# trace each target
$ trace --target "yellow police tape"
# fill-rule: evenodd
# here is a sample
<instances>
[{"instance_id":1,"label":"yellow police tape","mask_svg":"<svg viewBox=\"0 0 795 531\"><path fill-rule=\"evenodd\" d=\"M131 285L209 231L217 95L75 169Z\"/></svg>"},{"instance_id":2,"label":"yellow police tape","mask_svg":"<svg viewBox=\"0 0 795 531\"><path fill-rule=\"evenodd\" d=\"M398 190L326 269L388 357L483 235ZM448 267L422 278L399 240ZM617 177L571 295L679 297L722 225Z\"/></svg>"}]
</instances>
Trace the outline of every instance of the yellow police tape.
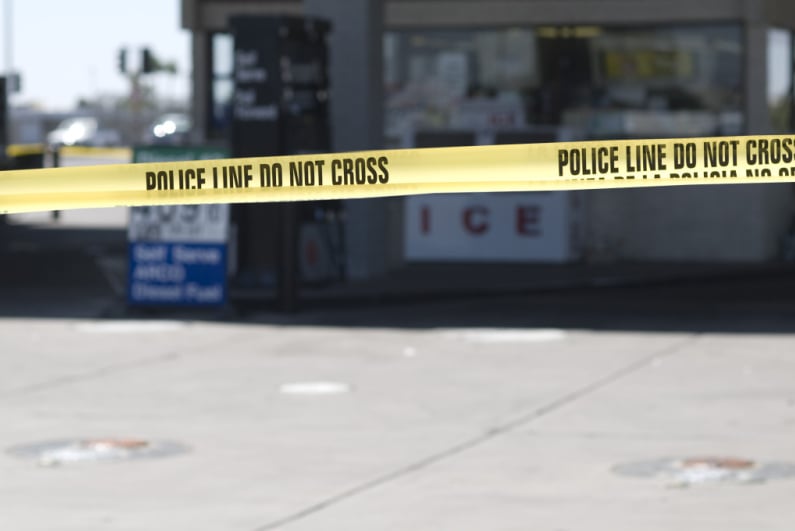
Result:
<instances>
[{"instance_id":1,"label":"yellow police tape","mask_svg":"<svg viewBox=\"0 0 795 531\"><path fill-rule=\"evenodd\" d=\"M64 146L59 149L59 153L61 157L89 158L96 159L106 159L117 160L121 162L129 162L132 158L132 149L124 147L79 146Z\"/></svg>"},{"instance_id":2,"label":"yellow police tape","mask_svg":"<svg viewBox=\"0 0 795 531\"><path fill-rule=\"evenodd\" d=\"M13 158L32 155L43 155L46 151L46 146L43 144L14 144L6 146L6 155Z\"/></svg>"},{"instance_id":3,"label":"yellow police tape","mask_svg":"<svg viewBox=\"0 0 795 531\"><path fill-rule=\"evenodd\" d=\"M130 162L132 155L132 149L125 147L78 146L65 146L58 148L59 154L63 157L68 157L98 159L114 159L123 162ZM40 143L32 144L11 144L6 147L6 154L8 157L15 158L32 155L45 155L48 151L48 147Z\"/></svg>"},{"instance_id":4,"label":"yellow police tape","mask_svg":"<svg viewBox=\"0 0 795 531\"><path fill-rule=\"evenodd\" d=\"M739 183L778 183L795 181L795 135L755 136L619 141L601 141L397 150L329 154L59 168L0 172L0 213L113 206L294 201L392 196L439 193L567 190Z\"/></svg>"}]
</instances>

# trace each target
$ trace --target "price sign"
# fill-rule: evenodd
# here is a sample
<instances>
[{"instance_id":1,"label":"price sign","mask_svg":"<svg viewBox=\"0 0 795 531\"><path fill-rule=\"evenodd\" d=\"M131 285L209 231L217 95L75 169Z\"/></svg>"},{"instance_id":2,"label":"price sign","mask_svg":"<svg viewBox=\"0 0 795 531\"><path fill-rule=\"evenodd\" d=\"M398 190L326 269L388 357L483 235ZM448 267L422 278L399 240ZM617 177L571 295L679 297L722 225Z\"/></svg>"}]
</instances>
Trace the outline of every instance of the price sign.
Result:
<instances>
[{"instance_id":1,"label":"price sign","mask_svg":"<svg viewBox=\"0 0 795 531\"><path fill-rule=\"evenodd\" d=\"M157 306L162 305L203 306L224 305L226 298L227 245L230 209L226 204L176 205L137 207L131 209L128 231L129 252L128 301L131 305ZM227 154L214 150L203 150L194 148L148 147L135 149L134 161L138 162L160 160L192 160L212 158L222 158Z\"/></svg>"}]
</instances>

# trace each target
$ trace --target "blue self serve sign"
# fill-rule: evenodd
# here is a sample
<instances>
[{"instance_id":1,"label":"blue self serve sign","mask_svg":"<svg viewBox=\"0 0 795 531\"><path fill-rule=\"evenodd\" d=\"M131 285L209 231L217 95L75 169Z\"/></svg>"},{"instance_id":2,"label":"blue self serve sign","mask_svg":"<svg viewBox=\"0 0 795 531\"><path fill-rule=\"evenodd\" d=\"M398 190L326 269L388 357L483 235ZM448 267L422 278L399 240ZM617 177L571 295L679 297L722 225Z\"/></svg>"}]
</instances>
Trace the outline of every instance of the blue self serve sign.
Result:
<instances>
[{"instance_id":1,"label":"blue self serve sign","mask_svg":"<svg viewBox=\"0 0 795 531\"><path fill-rule=\"evenodd\" d=\"M136 305L223 305L226 301L226 290L228 205L179 205L181 206L141 207L131 211L129 234L129 274L128 303Z\"/></svg>"},{"instance_id":2,"label":"blue self serve sign","mask_svg":"<svg viewBox=\"0 0 795 531\"><path fill-rule=\"evenodd\" d=\"M162 306L218 306L226 303L227 247L229 224L229 205L178 205L131 208L128 230L129 251L128 300L129 305ZM136 148L134 162L223 158L227 153L211 150L160 147Z\"/></svg>"}]
</instances>

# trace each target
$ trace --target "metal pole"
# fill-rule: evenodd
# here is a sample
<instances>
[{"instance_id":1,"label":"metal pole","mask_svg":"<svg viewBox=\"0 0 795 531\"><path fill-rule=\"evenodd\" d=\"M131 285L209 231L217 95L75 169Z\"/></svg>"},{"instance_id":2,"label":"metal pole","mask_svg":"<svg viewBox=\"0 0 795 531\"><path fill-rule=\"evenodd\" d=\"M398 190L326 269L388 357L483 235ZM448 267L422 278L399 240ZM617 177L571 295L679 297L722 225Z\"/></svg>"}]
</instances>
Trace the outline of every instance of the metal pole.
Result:
<instances>
[{"instance_id":1,"label":"metal pole","mask_svg":"<svg viewBox=\"0 0 795 531\"><path fill-rule=\"evenodd\" d=\"M8 108L9 95L13 92L11 73L13 67L12 62L13 55L12 50L13 42L12 31L12 0L5 0L4 11L5 41L4 47L5 57L5 75L2 80L2 90L0 90L0 119L0 161L4 166L7 162L6 149L9 141L9 131Z\"/></svg>"},{"instance_id":2,"label":"metal pole","mask_svg":"<svg viewBox=\"0 0 795 531\"><path fill-rule=\"evenodd\" d=\"M5 0L4 19L5 24L4 61L5 71L7 75L12 74L13 70L13 0Z\"/></svg>"},{"instance_id":3,"label":"metal pole","mask_svg":"<svg viewBox=\"0 0 795 531\"><path fill-rule=\"evenodd\" d=\"M278 206L281 227L277 253L278 259L277 297L279 309L283 312L296 312L299 306L298 265L298 224L296 203L288 202Z\"/></svg>"}]
</instances>

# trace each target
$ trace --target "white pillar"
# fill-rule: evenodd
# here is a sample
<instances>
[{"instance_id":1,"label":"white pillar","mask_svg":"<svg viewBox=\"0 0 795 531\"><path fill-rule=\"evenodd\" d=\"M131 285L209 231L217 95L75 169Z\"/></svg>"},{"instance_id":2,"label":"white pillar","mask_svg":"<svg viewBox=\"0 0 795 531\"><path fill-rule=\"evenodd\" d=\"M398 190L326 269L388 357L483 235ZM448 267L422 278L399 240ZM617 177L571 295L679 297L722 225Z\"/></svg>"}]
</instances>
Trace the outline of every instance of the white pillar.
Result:
<instances>
[{"instance_id":1,"label":"white pillar","mask_svg":"<svg viewBox=\"0 0 795 531\"><path fill-rule=\"evenodd\" d=\"M767 65L767 32L768 28L763 21L749 13L745 30L745 41L744 45L745 53L745 107L746 133L751 134L770 134L770 122L768 106L767 87L768 78Z\"/></svg>"},{"instance_id":2,"label":"white pillar","mask_svg":"<svg viewBox=\"0 0 795 531\"><path fill-rule=\"evenodd\" d=\"M305 0L306 15L326 18L332 25L329 45L330 79L330 111L333 149L339 152L383 148L383 60L382 56L383 28L383 0ZM352 278L368 278L384 273L388 266L388 199L369 199L365 200L350 200L346 202L347 221L345 234L346 238L348 274Z\"/></svg>"}]
</instances>

